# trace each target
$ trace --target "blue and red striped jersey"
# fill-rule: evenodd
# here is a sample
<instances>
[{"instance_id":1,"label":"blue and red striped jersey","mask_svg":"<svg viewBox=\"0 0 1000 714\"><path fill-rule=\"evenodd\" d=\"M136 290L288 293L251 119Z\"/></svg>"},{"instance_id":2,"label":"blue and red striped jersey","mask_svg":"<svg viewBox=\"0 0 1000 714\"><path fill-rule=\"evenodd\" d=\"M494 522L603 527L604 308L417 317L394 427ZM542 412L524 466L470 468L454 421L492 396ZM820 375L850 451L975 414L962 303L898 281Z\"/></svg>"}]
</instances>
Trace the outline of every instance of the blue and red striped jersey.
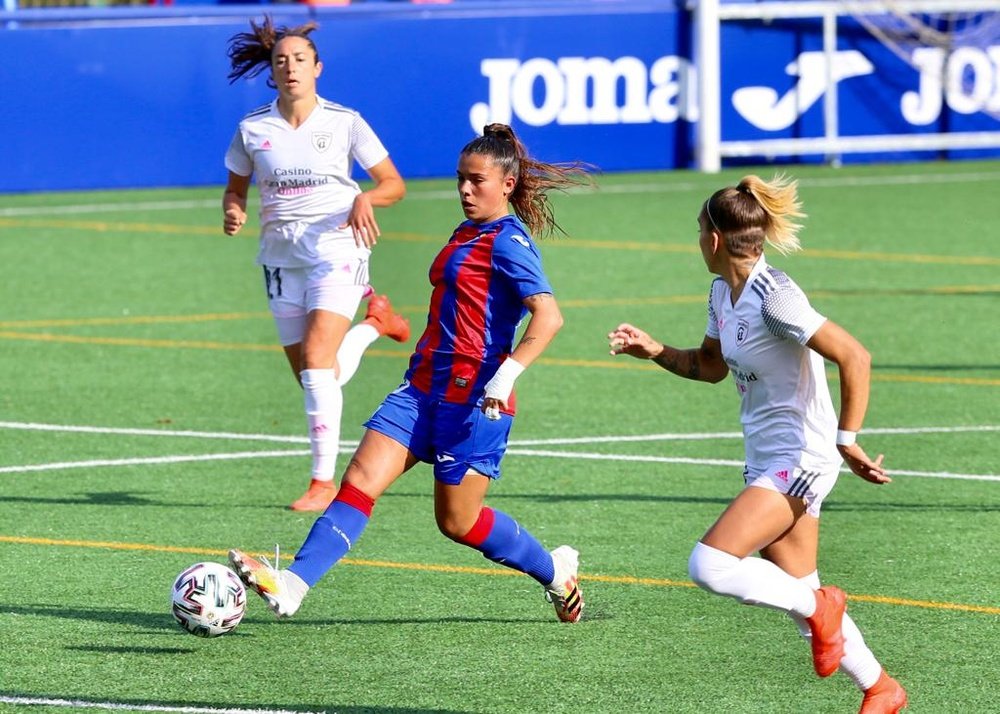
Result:
<instances>
[{"instance_id":1,"label":"blue and red striped jersey","mask_svg":"<svg viewBox=\"0 0 1000 714\"><path fill-rule=\"evenodd\" d=\"M523 223L513 214L490 223L478 224L468 221L461 223L431 265L429 276L433 288L426 329L418 341L405 377L417 389L447 402L474 403L482 396L486 384L512 349L516 331L527 310L522 303L526 297L553 292L543 270L539 251ZM514 398L512 393L508 413L514 414Z\"/></svg>"}]
</instances>

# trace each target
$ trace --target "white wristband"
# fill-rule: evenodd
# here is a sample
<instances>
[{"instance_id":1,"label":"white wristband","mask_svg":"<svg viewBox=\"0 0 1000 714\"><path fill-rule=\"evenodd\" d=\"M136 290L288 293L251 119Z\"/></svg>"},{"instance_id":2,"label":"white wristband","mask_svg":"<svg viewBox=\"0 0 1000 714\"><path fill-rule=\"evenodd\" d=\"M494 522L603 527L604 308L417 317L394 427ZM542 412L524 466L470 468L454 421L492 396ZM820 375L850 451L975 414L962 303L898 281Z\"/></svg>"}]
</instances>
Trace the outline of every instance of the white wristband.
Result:
<instances>
[{"instance_id":1,"label":"white wristband","mask_svg":"<svg viewBox=\"0 0 1000 714\"><path fill-rule=\"evenodd\" d=\"M838 429L836 436L836 446L850 446L856 444L857 433L856 431L842 430Z\"/></svg>"},{"instance_id":2,"label":"white wristband","mask_svg":"<svg viewBox=\"0 0 1000 714\"><path fill-rule=\"evenodd\" d=\"M510 356L499 367L494 375L486 384L484 396L506 402L509 398L514 386L515 381L526 368Z\"/></svg>"}]
</instances>

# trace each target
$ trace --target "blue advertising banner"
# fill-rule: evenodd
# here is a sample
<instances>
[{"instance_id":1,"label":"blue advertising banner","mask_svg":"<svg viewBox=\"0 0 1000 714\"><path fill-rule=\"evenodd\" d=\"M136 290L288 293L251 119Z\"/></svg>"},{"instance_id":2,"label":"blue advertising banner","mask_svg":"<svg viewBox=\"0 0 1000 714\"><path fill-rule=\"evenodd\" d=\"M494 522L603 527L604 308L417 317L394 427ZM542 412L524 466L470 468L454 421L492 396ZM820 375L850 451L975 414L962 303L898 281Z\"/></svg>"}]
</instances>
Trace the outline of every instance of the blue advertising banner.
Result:
<instances>
[{"instance_id":1,"label":"blue advertising banner","mask_svg":"<svg viewBox=\"0 0 1000 714\"><path fill-rule=\"evenodd\" d=\"M321 27L314 35L324 66L318 89L325 98L359 110L378 133L405 177L453 176L458 150L490 121L511 122L534 154L548 161L586 161L606 171L686 168L694 165L695 122L698 116L691 18L682 0L535 0L500 0L435 6L371 3L316 10L299 5L269 5L279 24L294 26L315 18ZM275 97L265 75L229 85L226 49L231 35L247 30L250 16L260 18L260 6L216 7L211 12L187 6L120 12L50 10L0 14L0 122L6 139L0 192L221 184L226 180L223 155L242 115ZM956 82L941 86L942 52L928 47L916 61L928 70L919 72L846 18L829 76L822 51L822 30L819 20L726 22L722 25L722 140L823 136L821 101L830 75L838 87L840 135L1000 130L1000 46L961 49ZM996 156L1000 150L978 150Z\"/></svg>"},{"instance_id":2,"label":"blue advertising banner","mask_svg":"<svg viewBox=\"0 0 1000 714\"><path fill-rule=\"evenodd\" d=\"M839 134L845 136L936 133L978 131L1000 131L1000 37L993 38L997 45L957 47L950 55L940 47L903 48L909 51L909 62L848 17L838 20L838 42L829 75L837 90ZM764 22L726 22L721 27L723 139L729 141L824 136L822 101L828 81L821 20L798 19Z\"/></svg>"}]
</instances>

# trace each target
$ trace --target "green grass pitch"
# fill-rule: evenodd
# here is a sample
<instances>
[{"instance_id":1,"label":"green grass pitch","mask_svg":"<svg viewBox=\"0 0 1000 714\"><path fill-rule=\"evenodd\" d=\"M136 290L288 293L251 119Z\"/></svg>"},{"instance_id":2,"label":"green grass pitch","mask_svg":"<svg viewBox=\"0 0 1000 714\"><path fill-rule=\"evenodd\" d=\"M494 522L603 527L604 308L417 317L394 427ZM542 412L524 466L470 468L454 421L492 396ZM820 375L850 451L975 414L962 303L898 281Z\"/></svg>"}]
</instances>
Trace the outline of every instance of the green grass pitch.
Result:
<instances>
[{"instance_id":1,"label":"green grass pitch","mask_svg":"<svg viewBox=\"0 0 1000 714\"><path fill-rule=\"evenodd\" d=\"M310 595L296 618L278 623L252 594L243 624L222 639L201 640L181 632L168 611L173 576L197 560L223 561L228 547L294 553L314 519L284 509L306 484L308 463L301 398L276 341L255 256L256 222L235 238L221 234L221 188L0 196L0 675L0 711L324 711L344 714L606 712L837 714L856 711L861 697L842 674L820 681L812 672L808 650L785 615L708 595L687 581L686 560L692 546L741 486L738 402L732 384L693 384L634 360L609 357L604 335L620 321L632 321L675 346L696 346L703 336L709 277L697 249L697 212L709 193L751 171L728 170L714 177L687 172L601 175L598 190L555 196L556 215L568 235L540 242L566 325L544 357L519 380L519 413L502 477L489 500L521 521L549 547L569 542L581 551L586 617L576 627L558 623L536 584L442 538L433 523L430 468L417 466L379 501L370 527L355 549ZM796 279L818 309L856 334L874 355L873 394L862 442L870 452L883 452L896 481L880 489L846 473L824 507L820 573L850 593L849 609L888 671L907 686L914 714L998 711L995 691L1000 659L1000 449L1000 260L997 241L1000 162L793 168L807 214L801 254L769 259ZM462 216L450 181L410 181L407 200L377 214L384 233L372 258L372 280L421 330L429 294L426 268ZM362 422L400 379L412 344L375 343L346 391L342 439L357 442Z\"/></svg>"}]
</instances>

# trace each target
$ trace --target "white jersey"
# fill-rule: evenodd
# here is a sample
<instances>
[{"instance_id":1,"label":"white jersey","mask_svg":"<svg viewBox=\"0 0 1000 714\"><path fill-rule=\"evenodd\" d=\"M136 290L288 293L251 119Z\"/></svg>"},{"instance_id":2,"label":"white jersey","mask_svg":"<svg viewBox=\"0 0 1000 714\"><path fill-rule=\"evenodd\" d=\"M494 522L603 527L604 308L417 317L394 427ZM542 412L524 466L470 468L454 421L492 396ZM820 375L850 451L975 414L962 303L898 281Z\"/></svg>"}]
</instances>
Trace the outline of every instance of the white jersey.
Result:
<instances>
[{"instance_id":1,"label":"white jersey","mask_svg":"<svg viewBox=\"0 0 1000 714\"><path fill-rule=\"evenodd\" d=\"M746 463L750 473L761 473L770 468L800 467L824 472L839 468L842 459L834 443L838 420L829 393L823 358L805 345L827 319L812 308L802 290L784 273L768 265L763 254L754 267L736 305L732 304L730 286L719 277L713 282L709 298L707 336L720 341L722 354L734 378L741 400L741 420L745 441Z\"/></svg>"},{"instance_id":2,"label":"white jersey","mask_svg":"<svg viewBox=\"0 0 1000 714\"><path fill-rule=\"evenodd\" d=\"M225 156L226 169L242 176L254 175L259 188L261 233L258 263L275 267L306 267L330 260L332 256L359 250L349 229L341 229L361 188L351 177L352 164L355 160L366 170L386 159L388 152L370 127L357 112L318 97L318 105L300 127L294 128L280 115L276 100L249 113L242 119Z\"/></svg>"}]
</instances>

